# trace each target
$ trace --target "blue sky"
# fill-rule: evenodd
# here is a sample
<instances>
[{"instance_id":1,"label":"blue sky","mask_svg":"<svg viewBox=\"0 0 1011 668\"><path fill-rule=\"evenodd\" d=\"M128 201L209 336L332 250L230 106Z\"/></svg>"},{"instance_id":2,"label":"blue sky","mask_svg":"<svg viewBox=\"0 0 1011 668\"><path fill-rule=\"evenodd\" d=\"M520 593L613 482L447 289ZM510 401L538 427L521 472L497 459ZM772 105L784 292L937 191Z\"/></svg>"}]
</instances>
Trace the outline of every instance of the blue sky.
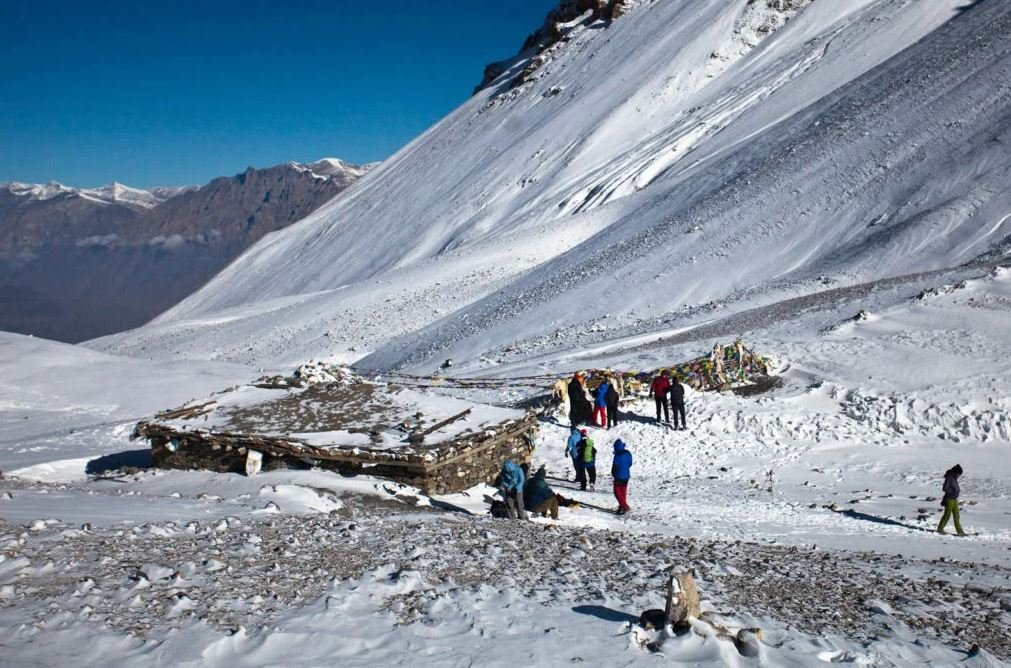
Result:
<instances>
[{"instance_id":1,"label":"blue sky","mask_svg":"<svg viewBox=\"0 0 1011 668\"><path fill-rule=\"evenodd\" d=\"M1 1L0 8L0 60L5 66L0 81L0 181L59 182L77 186L95 186L114 180L140 187L202 183L214 177L290 160L309 161L326 156L357 162L382 160L468 98L486 63L512 56L558 0L495 2L488 0L231 0L130 2L77 0L28 2Z\"/></svg>"}]
</instances>

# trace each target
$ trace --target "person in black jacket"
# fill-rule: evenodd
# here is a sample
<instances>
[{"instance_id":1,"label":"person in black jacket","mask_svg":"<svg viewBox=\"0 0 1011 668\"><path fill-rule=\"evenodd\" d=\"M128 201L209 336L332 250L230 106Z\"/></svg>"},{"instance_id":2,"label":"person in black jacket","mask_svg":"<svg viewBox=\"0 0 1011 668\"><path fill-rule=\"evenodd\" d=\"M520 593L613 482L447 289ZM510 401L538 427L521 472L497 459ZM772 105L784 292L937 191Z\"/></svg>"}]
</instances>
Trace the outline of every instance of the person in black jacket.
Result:
<instances>
[{"instance_id":1,"label":"person in black jacket","mask_svg":"<svg viewBox=\"0 0 1011 668\"><path fill-rule=\"evenodd\" d=\"M607 428L614 426L618 423L618 408L620 397L619 393L615 387L616 383L612 380L609 384L608 390L606 396L606 404Z\"/></svg>"},{"instance_id":2,"label":"person in black jacket","mask_svg":"<svg viewBox=\"0 0 1011 668\"><path fill-rule=\"evenodd\" d=\"M684 398L685 389L676 375L672 378L672 383L669 390L671 407L673 414L673 425L675 429L686 430L686 417ZM678 417L680 416L681 427L678 427Z\"/></svg>"},{"instance_id":3,"label":"person in black jacket","mask_svg":"<svg viewBox=\"0 0 1011 668\"><path fill-rule=\"evenodd\" d=\"M941 502L944 512L937 529L938 533L942 534L946 533L944 529L949 519L953 519L954 525L958 536L965 535L960 523L958 500L960 493L959 478L963 472L962 467L957 464L945 472L943 486L944 495Z\"/></svg>"},{"instance_id":4,"label":"person in black jacket","mask_svg":"<svg viewBox=\"0 0 1011 668\"><path fill-rule=\"evenodd\" d=\"M582 424L587 423L591 420L593 408L586 395L586 388L583 381L583 374L576 372L568 385L568 391L570 406L570 425L575 426Z\"/></svg>"}]
</instances>

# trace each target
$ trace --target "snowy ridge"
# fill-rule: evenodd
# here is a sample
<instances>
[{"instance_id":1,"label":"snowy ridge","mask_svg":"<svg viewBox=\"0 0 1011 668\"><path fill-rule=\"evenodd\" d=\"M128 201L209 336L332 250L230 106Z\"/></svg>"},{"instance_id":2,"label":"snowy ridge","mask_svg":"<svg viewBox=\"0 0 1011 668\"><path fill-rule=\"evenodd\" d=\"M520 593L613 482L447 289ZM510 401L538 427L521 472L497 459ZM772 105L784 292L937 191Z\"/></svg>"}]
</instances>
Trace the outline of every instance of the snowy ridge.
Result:
<instances>
[{"instance_id":1,"label":"snowy ridge","mask_svg":"<svg viewBox=\"0 0 1011 668\"><path fill-rule=\"evenodd\" d=\"M89 189L69 187L54 181L46 184L29 184L17 182L0 183L0 188L4 188L15 196L37 201L45 201L60 197L80 197L94 202L106 204L116 203L146 209L150 209L167 200L183 192L197 189L199 186L167 187L160 187L149 189L137 189L115 182L110 183L102 187Z\"/></svg>"},{"instance_id":2,"label":"snowy ridge","mask_svg":"<svg viewBox=\"0 0 1011 668\"><path fill-rule=\"evenodd\" d=\"M288 163L293 168L311 173L318 178L324 179L335 178L359 178L375 167L379 163L371 163L364 165L355 165L336 158L325 158L311 163L300 163L292 161Z\"/></svg>"}]
</instances>

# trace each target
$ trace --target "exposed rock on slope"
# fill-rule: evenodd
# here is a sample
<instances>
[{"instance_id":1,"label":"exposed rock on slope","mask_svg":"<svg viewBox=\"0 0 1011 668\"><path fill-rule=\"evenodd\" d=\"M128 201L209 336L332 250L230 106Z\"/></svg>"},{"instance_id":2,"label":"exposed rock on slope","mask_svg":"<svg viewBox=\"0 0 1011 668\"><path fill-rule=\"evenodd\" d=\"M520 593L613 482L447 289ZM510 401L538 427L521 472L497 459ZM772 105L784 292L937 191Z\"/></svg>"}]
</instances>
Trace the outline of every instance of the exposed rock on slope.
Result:
<instances>
[{"instance_id":1,"label":"exposed rock on slope","mask_svg":"<svg viewBox=\"0 0 1011 668\"><path fill-rule=\"evenodd\" d=\"M73 189L59 184L35 185L12 183L0 187L0 311L0 329L33 334L66 341L78 341L140 325L194 291L241 252L267 234L298 221L360 178L368 169L329 159L306 165L291 163L258 170L250 168L235 177L221 177L200 188L139 190L116 184L97 189Z\"/></svg>"},{"instance_id":2,"label":"exposed rock on slope","mask_svg":"<svg viewBox=\"0 0 1011 668\"><path fill-rule=\"evenodd\" d=\"M574 24L589 25L598 20L611 21L623 16L637 0L562 0L559 5L548 14L542 27L527 37L518 55L509 60L492 63L485 67L483 79L475 89L475 93L481 91L505 73L518 62L525 61L525 68L510 81L510 88L523 84L543 62L538 56L557 43L566 39Z\"/></svg>"},{"instance_id":3,"label":"exposed rock on slope","mask_svg":"<svg viewBox=\"0 0 1011 668\"><path fill-rule=\"evenodd\" d=\"M559 43L568 41L575 27L588 27L601 20L606 27L633 9L642 0L564 0L548 14L542 27L527 37L519 53L510 59L489 64L485 67L483 79L474 92L483 90L504 74L511 71L508 88L515 88L527 82L549 59L545 54ZM738 0L740 17L734 27L734 39L729 48L714 51L711 58L724 63L735 60L783 25L815 0Z\"/></svg>"}]
</instances>

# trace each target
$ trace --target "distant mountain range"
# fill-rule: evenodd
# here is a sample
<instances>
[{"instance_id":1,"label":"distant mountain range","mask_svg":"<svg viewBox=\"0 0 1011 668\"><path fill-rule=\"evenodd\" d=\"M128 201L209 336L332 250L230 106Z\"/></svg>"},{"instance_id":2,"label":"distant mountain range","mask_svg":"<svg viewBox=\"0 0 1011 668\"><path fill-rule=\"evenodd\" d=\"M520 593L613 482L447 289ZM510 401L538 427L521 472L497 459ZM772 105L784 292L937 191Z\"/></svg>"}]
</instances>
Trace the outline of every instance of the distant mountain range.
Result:
<instances>
[{"instance_id":1,"label":"distant mountain range","mask_svg":"<svg viewBox=\"0 0 1011 668\"><path fill-rule=\"evenodd\" d=\"M359 179L371 166L352 165L333 158L306 164L291 162L264 169L249 169L235 176L218 178L205 185L176 188L135 189L118 183L92 189L73 188L54 182L46 184L0 183L0 329L74 342L139 326L197 289L250 245L268 234L300 220Z\"/></svg>"}]
</instances>

